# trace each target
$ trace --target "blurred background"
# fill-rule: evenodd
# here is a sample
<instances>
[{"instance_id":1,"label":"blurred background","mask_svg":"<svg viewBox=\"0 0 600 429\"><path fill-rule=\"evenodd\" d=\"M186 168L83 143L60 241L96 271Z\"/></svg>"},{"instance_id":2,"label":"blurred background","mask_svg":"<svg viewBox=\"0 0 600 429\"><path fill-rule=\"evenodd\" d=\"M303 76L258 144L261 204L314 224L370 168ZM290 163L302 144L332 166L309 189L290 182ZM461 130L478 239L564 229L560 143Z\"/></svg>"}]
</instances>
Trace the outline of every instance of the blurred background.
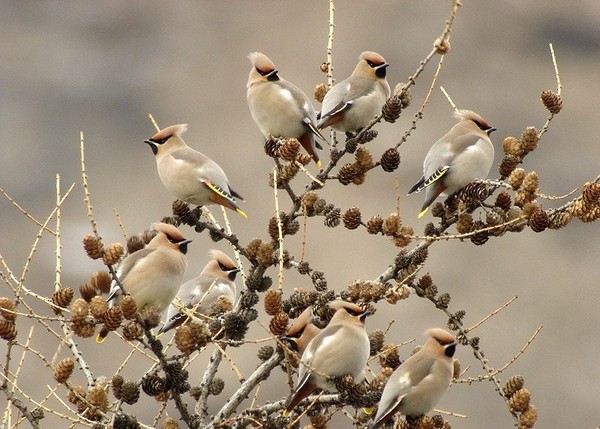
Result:
<instances>
[{"instance_id":1,"label":"blurred background","mask_svg":"<svg viewBox=\"0 0 600 429\"><path fill-rule=\"evenodd\" d=\"M1 0L0 8L0 126L1 130L0 186L36 218L43 222L55 205L55 174L60 175L63 192L74 182L78 185L62 209L62 284L76 288L102 265L86 257L80 239L90 231L80 181L79 132L85 133L87 167L95 214L104 242L124 241L112 210L116 208L129 234L140 232L170 213L172 199L158 178L152 153L142 141L156 133L147 116L152 112L161 128L176 123L188 123L187 143L215 159L225 170L234 188L248 200L242 206L250 220L228 212L234 230L244 244L254 237L267 238L267 222L274 212L273 192L266 184L274 162L263 153L263 138L248 113L245 97L249 52L257 50L269 55L284 77L311 95L315 85L327 79L318 66L325 60L328 24L328 1L104 1L100 2ZM536 341L500 378L521 373L539 411L538 427L595 427L600 424L600 369L598 259L600 252L599 225L574 222L564 229L536 234L529 230L494 239L480 247L459 240L433 244L426 268L441 291L452 294L451 310L466 309L466 326L474 323L516 295L517 301L475 331L491 367L501 367L518 352L538 326L544 326ZM440 80L459 107L475 110L495 126L496 164L500 161L502 138L519 135L526 126L542 127L547 114L539 100L540 91L557 87L548 44L553 42L562 79L564 106L537 149L525 159L524 169L538 171L543 194L562 195L600 174L600 149L596 136L600 113L595 95L600 94L600 3L594 0L571 2L501 0L493 2L464 2L456 20ZM450 1L381 1L347 0L335 4L334 76L340 81L351 73L362 50L375 50L389 62L388 79L392 87L412 75L442 30L450 10ZM437 88L418 128L400 150L402 162L395 174L373 171L361 187L329 183L320 195L343 210L356 204L366 217L396 211L396 180L400 189L400 215L419 234L431 217L416 219L423 195L405 197L405 193L421 175L421 163L431 144L453 126L452 109ZM363 230L327 229L317 217L308 220L306 258L313 268L324 271L330 286L339 292L356 279L373 279L386 269L398 250L384 238L370 236ZM511 428L512 420L490 382L476 384L452 386L438 407L469 416L465 419L447 417L454 428ZM420 344L425 328L445 325L447 319L427 301L414 296L393 306L381 302L376 315L367 321L367 330L385 329L390 319L396 320L386 339L396 343L414 338ZM19 278L39 228L0 197L0 254ZM379 138L368 145L376 159L403 135L428 90L437 63L431 63L413 88L413 103L395 124L378 124ZM45 234L35 252L25 286L48 297L54 289L55 239ZM130 349L114 336L100 346L91 339L78 341L96 376L114 374ZM19 383L35 400L41 400L55 383L38 359L28 353ZM190 247L188 279L197 275L208 260L207 249L214 247L233 253L224 242L217 243L184 227L184 232L195 240ZM258 395L260 403L288 395L285 374L277 369ZM33 344L51 359L57 340L36 325ZM246 377L260 361L243 349L228 349ZM483 371L468 348L459 348L457 355L472 377ZM124 406L148 425L161 405L151 401L149 407ZM199 384L210 346L189 370L192 385ZM284 290L312 286L300 275L286 271ZM224 361L218 375L226 380L226 394L240 385ZM140 366L127 365L125 375L139 378L149 366L147 359ZM293 254L300 255L300 236L293 236L284 243ZM210 398L210 413L218 411L228 395ZM29 321L20 317L17 324L22 342L29 328ZM300 193L307 179L299 175L291 185ZM248 336L262 339L268 335L258 327ZM347 427L346 419L336 417L331 427ZM544 208L557 207L565 202L543 200ZM56 418L48 416L41 426L55 427ZM413 344L400 349L401 358L409 356ZM48 307L36 304L37 311L50 316ZM291 205L283 197L280 208L287 211ZM85 384L83 376L77 373L72 381ZM11 295L7 285L1 285L2 295ZM261 323L269 323L261 305ZM69 354L62 348L56 355L61 358ZM495 165L489 177L499 177Z\"/></svg>"}]
</instances>

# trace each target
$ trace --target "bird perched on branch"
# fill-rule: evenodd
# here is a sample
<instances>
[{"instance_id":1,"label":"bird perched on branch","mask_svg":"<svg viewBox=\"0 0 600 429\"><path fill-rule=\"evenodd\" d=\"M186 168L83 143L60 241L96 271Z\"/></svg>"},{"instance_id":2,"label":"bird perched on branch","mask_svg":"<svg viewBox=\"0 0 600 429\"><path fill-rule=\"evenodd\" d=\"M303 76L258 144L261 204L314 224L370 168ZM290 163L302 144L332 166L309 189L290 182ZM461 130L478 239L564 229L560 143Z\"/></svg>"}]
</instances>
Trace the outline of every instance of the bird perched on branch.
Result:
<instances>
[{"instance_id":1,"label":"bird perched on branch","mask_svg":"<svg viewBox=\"0 0 600 429\"><path fill-rule=\"evenodd\" d=\"M299 354L302 355L308 344L320 331L322 330L312 323L313 314L311 305L296 318L286 333L281 339L289 344L291 348Z\"/></svg>"},{"instance_id":2,"label":"bird perched on branch","mask_svg":"<svg viewBox=\"0 0 600 429\"><path fill-rule=\"evenodd\" d=\"M148 306L154 307L159 313L164 311L174 299L181 284L188 265L186 254L188 244L192 241L185 238L175 226L163 223L156 223L151 226L157 233L146 247L128 255L120 264L116 274L125 292L129 294L135 300L138 310ZM113 307L120 302L123 291L117 282L113 281L107 300L109 307ZM104 327L97 337L97 342L102 343L109 331Z\"/></svg>"},{"instance_id":3,"label":"bird perched on branch","mask_svg":"<svg viewBox=\"0 0 600 429\"><path fill-rule=\"evenodd\" d=\"M246 214L237 205L235 198L244 199L232 189L224 171L216 162L203 154L189 147L181 137L183 133L187 131L187 124L177 124L163 129L150 138L143 141L151 147L156 159L157 167L160 178L167 190L183 201L200 206L212 204L218 204L235 211L246 218Z\"/></svg>"},{"instance_id":4,"label":"bird perched on branch","mask_svg":"<svg viewBox=\"0 0 600 429\"><path fill-rule=\"evenodd\" d=\"M197 313L204 314L209 310L210 306L222 296L226 297L233 304L235 303L236 293L235 277L240 270L226 254L218 250L213 249L209 251L211 259L203 269L199 276L183 284L168 309L164 326L159 330L159 334L166 332L184 323L189 317L179 308L183 307L192 310Z\"/></svg>"},{"instance_id":5,"label":"bird perched on branch","mask_svg":"<svg viewBox=\"0 0 600 429\"><path fill-rule=\"evenodd\" d=\"M325 140L316 127L316 112L308 96L297 87L279 76L279 72L272 61L265 54L254 52L249 55L252 65L247 84L247 101L252 118L266 138L296 138L319 167L320 162L316 149L322 149L321 145L315 141L315 137Z\"/></svg>"},{"instance_id":6,"label":"bird perched on branch","mask_svg":"<svg viewBox=\"0 0 600 429\"><path fill-rule=\"evenodd\" d=\"M311 340L302 355L299 368L298 384L287 405L284 415L289 415L296 405L318 388L329 390L334 387L328 378L350 374L357 382L363 379L363 370L369 357L370 345L364 326L364 320L371 313L352 303L344 303L343 305L334 304L332 308L337 309L328 325Z\"/></svg>"},{"instance_id":7,"label":"bird perched on branch","mask_svg":"<svg viewBox=\"0 0 600 429\"><path fill-rule=\"evenodd\" d=\"M487 121L477 114L468 110L457 110L454 115L460 120L452 129L431 147L424 161L423 168L423 177L409 190L409 194L426 190L425 200L418 218L424 216L430 206L439 195L447 196L452 195L474 180L487 178L494 160L494 148L489 136L496 128L489 125Z\"/></svg>"},{"instance_id":8,"label":"bird perched on branch","mask_svg":"<svg viewBox=\"0 0 600 429\"><path fill-rule=\"evenodd\" d=\"M365 51L359 57L359 61L350 77L333 86L326 94L323 100L321 112L318 117L317 127L321 130L330 126L336 131L347 132L355 132L367 126L376 115L380 114L383 106L390 95L390 88L386 78L386 70L388 65L383 57L375 52Z\"/></svg>"},{"instance_id":9,"label":"bird perched on branch","mask_svg":"<svg viewBox=\"0 0 600 429\"><path fill-rule=\"evenodd\" d=\"M453 358L457 344L454 337L443 329L434 328L427 330L424 334L429 337L423 348L402 363L393 373L384 388L374 421L372 429L383 427L384 423L393 418L394 414L399 413L411 417L419 417L431 411L448 389L453 375Z\"/></svg>"}]
</instances>

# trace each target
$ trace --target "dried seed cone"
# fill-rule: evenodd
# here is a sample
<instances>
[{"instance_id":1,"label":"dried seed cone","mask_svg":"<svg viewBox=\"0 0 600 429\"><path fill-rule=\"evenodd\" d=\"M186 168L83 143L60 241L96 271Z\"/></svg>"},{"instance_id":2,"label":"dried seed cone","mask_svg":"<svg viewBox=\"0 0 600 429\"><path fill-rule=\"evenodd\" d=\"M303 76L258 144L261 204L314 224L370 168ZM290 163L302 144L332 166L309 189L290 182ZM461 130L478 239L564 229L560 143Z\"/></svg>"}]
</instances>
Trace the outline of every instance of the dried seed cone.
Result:
<instances>
[{"instance_id":1,"label":"dried seed cone","mask_svg":"<svg viewBox=\"0 0 600 429\"><path fill-rule=\"evenodd\" d=\"M75 322L84 321L88 315L89 311L89 305L83 298L79 298L73 302L70 309L71 317L72 321Z\"/></svg>"},{"instance_id":2,"label":"dried seed cone","mask_svg":"<svg viewBox=\"0 0 600 429\"><path fill-rule=\"evenodd\" d=\"M208 390L210 395L217 396L221 394L224 389L225 385L224 381L221 378L215 377L210 384Z\"/></svg>"},{"instance_id":3,"label":"dried seed cone","mask_svg":"<svg viewBox=\"0 0 600 429\"><path fill-rule=\"evenodd\" d=\"M347 229L353 230L357 228L361 225L361 213L358 207L355 206L350 208L343 214L342 218L344 225Z\"/></svg>"},{"instance_id":4,"label":"dried seed cone","mask_svg":"<svg viewBox=\"0 0 600 429\"><path fill-rule=\"evenodd\" d=\"M278 222L276 217L274 216L269 220L268 229L269 236L273 239L278 239L279 235L279 227ZM281 231L282 237L286 235L286 231L285 226L284 219L285 218L281 217ZM280 215L282 214L281 212Z\"/></svg>"},{"instance_id":5,"label":"dried seed cone","mask_svg":"<svg viewBox=\"0 0 600 429\"><path fill-rule=\"evenodd\" d=\"M432 419L428 416L422 416L416 423L416 428L419 429L435 429L434 423Z\"/></svg>"},{"instance_id":6,"label":"dried seed cone","mask_svg":"<svg viewBox=\"0 0 600 429\"><path fill-rule=\"evenodd\" d=\"M149 396L155 396L160 394L168 390L166 380L156 374L147 374L142 378L141 383L141 387L144 392Z\"/></svg>"},{"instance_id":7,"label":"dried seed cone","mask_svg":"<svg viewBox=\"0 0 600 429\"><path fill-rule=\"evenodd\" d=\"M275 158L277 155L277 149L279 145L279 141L271 139L267 139L264 144L264 150L266 154L270 157Z\"/></svg>"},{"instance_id":8,"label":"dried seed cone","mask_svg":"<svg viewBox=\"0 0 600 429\"><path fill-rule=\"evenodd\" d=\"M456 358L454 358L453 361L453 379L459 379L459 378L461 374L461 366L460 361Z\"/></svg>"},{"instance_id":9,"label":"dried seed cone","mask_svg":"<svg viewBox=\"0 0 600 429\"><path fill-rule=\"evenodd\" d=\"M456 223L456 227L457 231L459 234L463 234L467 233L471 231L473 227L473 218L471 214L467 213L463 213L461 214L460 214Z\"/></svg>"},{"instance_id":10,"label":"dried seed cone","mask_svg":"<svg viewBox=\"0 0 600 429\"><path fill-rule=\"evenodd\" d=\"M86 395L87 401L92 405L96 407L103 412L106 412L108 409L108 400L107 395L105 391L102 386L96 385L89 390Z\"/></svg>"},{"instance_id":11,"label":"dried seed cone","mask_svg":"<svg viewBox=\"0 0 600 429\"><path fill-rule=\"evenodd\" d=\"M502 177L508 177L516 167L519 163L519 159L511 155L506 155L500 163L499 168L499 172Z\"/></svg>"},{"instance_id":12,"label":"dried seed cone","mask_svg":"<svg viewBox=\"0 0 600 429\"><path fill-rule=\"evenodd\" d=\"M92 285L89 283L83 283L80 287L79 289L81 297L87 302L89 303L92 299L93 297L97 295L96 288Z\"/></svg>"},{"instance_id":13,"label":"dried seed cone","mask_svg":"<svg viewBox=\"0 0 600 429\"><path fill-rule=\"evenodd\" d=\"M361 170L365 171L369 169L374 166L373 158L368 148L364 147L359 147L356 152L355 155L356 162Z\"/></svg>"},{"instance_id":14,"label":"dried seed cone","mask_svg":"<svg viewBox=\"0 0 600 429\"><path fill-rule=\"evenodd\" d=\"M488 195L487 187L484 183L471 182L466 185L461 192L461 197L466 203L473 202L483 201Z\"/></svg>"},{"instance_id":15,"label":"dried seed cone","mask_svg":"<svg viewBox=\"0 0 600 429\"><path fill-rule=\"evenodd\" d=\"M314 91L315 92L313 92L315 100L317 100L321 104L323 100L327 92L328 92L327 87L324 83L320 83L315 86Z\"/></svg>"},{"instance_id":16,"label":"dried seed cone","mask_svg":"<svg viewBox=\"0 0 600 429\"><path fill-rule=\"evenodd\" d=\"M384 221L382 228L382 232L387 236L393 236L397 235L399 231L401 226L401 222L398 213L393 212L388 215Z\"/></svg>"},{"instance_id":17,"label":"dried seed cone","mask_svg":"<svg viewBox=\"0 0 600 429\"><path fill-rule=\"evenodd\" d=\"M380 356L380 364L385 367L392 368L390 369L395 369L402 363L400 359L397 346L393 344L389 344L385 349L385 351Z\"/></svg>"},{"instance_id":18,"label":"dried seed cone","mask_svg":"<svg viewBox=\"0 0 600 429\"><path fill-rule=\"evenodd\" d=\"M367 232L370 234L378 234L382 232L383 224L383 220L380 215L375 215L368 220L367 225Z\"/></svg>"},{"instance_id":19,"label":"dried seed cone","mask_svg":"<svg viewBox=\"0 0 600 429\"><path fill-rule=\"evenodd\" d=\"M336 209L331 210L326 216L324 220L324 225L331 228L336 227L340 224L341 220L341 210L338 208L334 208Z\"/></svg>"},{"instance_id":20,"label":"dried seed cone","mask_svg":"<svg viewBox=\"0 0 600 429\"><path fill-rule=\"evenodd\" d=\"M521 168L515 168L510 174L507 179L507 183L515 190L519 190L521 187L525 178L526 174L525 170Z\"/></svg>"},{"instance_id":21,"label":"dried seed cone","mask_svg":"<svg viewBox=\"0 0 600 429\"><path fill-rule=\"evenodd\" d=\"M103 322L105 314L108 310L108 304L105 299L100 296L96 295L91 299L90 304L90 311L93 317L98 321Z\"/></svg>"},{"instance_id":22,"label":"dried seed cone","mask_svg":"<svg viewBox=\"0 0 600 429\"><path fill-rule=\"evenodd\" d=\"M370 350L370 356L376 355L383 347L384 342L385 338L384 332L381 330L375 330L369 334Z\"/></svg>"},{"instance_id":23,"label":"dried seed cone","mask_svg":"<svg viewBox=\"0 0 600 429\"><path fill-rule=\"evenodd\" d=\"M471 242L476 245L482 245L486 243L488 241L489 237L489 233L486 231L479 231L470 237ZM478 221L474 225L474 230L480 230L486 226Z\"/></svg>"},{"instance_id":24,"label":"dried seed cone","mask_svg":"<svg viewBox=\"0 0 600 429\"><path fill-rule=\"evenodd\" d=\"M223 327L226 334L229 339L234 340L242 340L244 336L248 329L248 325L241 316L235 313L231 312L225 315L223 321Z\"/></svg>"},{"instance_id":25,"label":"dried seed cone","mask_svg":"<svg viewBox=\"0 0 600 429\"><path fill-rule=\"evenodd\" d=\"M176 329L174 338L176 346L180 352L186 355L190 355L194 350L197 344L196 339L192 332L192 329L187 325L182 325Z\"/></svg>"},{"instance_id":26,"label":"dried seed cone","mask_svg":"<svg viewBox=\"0 0 600 429\"><path fill-rule=\"evenodd\" d=\"M67 400L78 407L78 412L82 412L87 406L84 401L79 398L86 398L86 389L81 386L73 386L72 390L69 390L67 397Z\"/></svg>"},{"instance_id":27,"label":"dried seed cone","mask_svg":"<svg viewBox=\"0 0 600 429\"><path fill-rule=\"evenodd\" d=\"M392 172L396 170L400 164L400 154L396 148L389 148L382 154L380 162L383 170L387 172Z\"/></svg>"},{"instance_id":28,"label":"dried seed cone","mask_svg":"<svg viewBox=\"0 0 600 429\"><path fill-rule=\"evenodd\" d=\"M98 290L102 293L109 293L112 281L111 275L106 271L97 271L92 274L90 281L91 285L97 290Z\"/></svg>"},{"instance_id":29,"label":"dried seed cone","mask_svg":"<svg viewBox=\"0 0 600 429\"><path fill-rule=\"evenodd\" d=\"M124 318L130 320L134 319L138 308L135 299L129 295L125 295L122 299L119 305Z\"/></svg>"},{"instance_id":30,"label":"dried seed cone","mask_svg":"<svg viewBox=\"0 0 600 429\"><path fill-rule=\"evenodd\" d=\"M123 336L126 340L131 341L141 338L144 334L144 330L142 326L138 323L134 321L130 321L123 326Z\"/></svg>"},{"instance_id":31,"label":"dried seed cone","mask_svg":"<svg viewBox=\"0 0 600 429\"><path fill-rule=\"evenodd\" d=\"M11 341L16 338L17 332L14 322L4 319L0 319L0 338L1 338L7 341Z\"/></svg>"},{"instance_id":32,"label":"dried seed cone","mask_svg":"<svg viewBox=\"0 0 600 429\"><path fill-rule=\"evenodd\" d=\"M537 192L539 185L539 179L537 174L534 170L526 175L523 181L521 188L522 191L529 193L534 194Z\"/></svg>"},{"instance_id":33,"label":"dried seed cone","mask_svg":"<svg viewBox=\"0 0 600 429\"><path fill-rule=\"evenodd\" d=\"M315 204L319 198L318 194L314 191L310 191L303 195L301 202L302 209L308 214L306 215L310 216L314 215L314 210Z\"/></svg>"},{"instance_id":34,"label":"dried seed cone","mask_svg":"<svg viewBox=\"0 0 600 429\"><path fill-rule=\"evenodd\" d=\"M508 398L512 397L517 391L523 388L524 384L524 378L520 375L515 375L508 379L502 389L505 397Z\"/></svg>"},{"instance_id":35,"label":"dried seed cone","mask_svg":"<svg viewBox=\"0 0 600 429\"><path fill-rule=\"evenodd\" d=\"M113 393L116 399L120 400L122 397L122 388L124 381L123 377L120 375L115 375L111 380L111 386L113 390Z\"/></svg>"},{"instance_id":36,"label":"dried seed cone","mask_svg":"<svg viewBox=\"0 0 600 429\"><path fill-rule=\"evenodd\" d=\"M118 243L112 243L108 248L103 255L103 261L105 265L110 266L117 264L120 260L124 254L124 248L122 244Z\"/></svg>"},{"instance_id":37,"label":"dried seed cone","mask_svg":"<svg viewBox=\"0 0 600 429\"><path fill-rule=\"evenodd\" d=\"M522 134L521 139L525 153L530 152L537 148L538 144L538 140L537 132L535 127L527 127Z\"/></svg>"},{"instance_id":38,"label":"dried seed cone","mask_svg":"<svg viewBox=\"0 0 600 429\"><path fill-rule=\"evenodd\" d=\"M16 306L14 301L6 297L0 297L0 314L5 320L12 321L16 320L16 314L12 312L16 311Z\"/></svg>"},{"instance_id":39,"label":"dried seed cone","mask_svg":"<svg viewBox=\"0 0 600 429\"><path fill-rule=\"evenodd\" d=\"M113 331L117 329L120 325L123 319L122 310L118 305L109 309L106 313L104 317L104 324L105 328L109 331Z\"/></svg>"},{"instance_id":40,"label":"dried seed cone","mask_svg":"<svg viewBox=\"0 0 600 429\"><path fill-rule=\"evenodd\" d=\"M274 289L270 289L265 292L264 305L265 311L269 316L274 316L281 311L282 306L282 302L281 293Z\"/></svg>"},{"instance_id":41,"label":"dried seed cone","mask_svg":"<svg viewBox=\"0 0 600 429\"><path fill-rule=\"evenodd\" d=\"M138 235L130 236L127 240L127 252L130 254L135 252L144 248L146 243L145 243L143 238L139 233Z\"/></svg>"},{"instance_id":42,"label":"dried seed cone","mask_svg":"<svg viewBox=\"0 0 600 429\"><path fill-rule=\"evenodd\" d=\"M138 400L140 395L140 391L139 387L135 381L128 381L123 381L121 388L121 399L126 403L131 405L136 403Z\"/></svg>"},{"instance_id":43,"label":"dried seed cone","mask_svg":"<svg viewBox=\"0 0 600 429\"><path fill-rule=\"evenodd\" d=\"M70 327L74 334L82 338L88 338L93 336L95 332L95 324L92 322L83 320L81 321L73 321L70 326Z\"/></svg>"},{"instance_id":44,"label":"dried seed cone","mask_svg":"<svg viewBox=\"0 0 600 429\"><path fill-rule=\"evenodd\" d=\"M327 416L323 414L315 414L310 416L311 428L314 429L327 429L328 416Z\"/></svg>"},{"instance_id":45,"label":"dried seed cone","mask_svg":"<svg viewBox=\"0 0 600 429\"><path fill-rule=\"evenodd\" d=\"M102 257L104 252L103 245L100 239L93 234L87 234L83 239L83 245L86 252L88 256L92 259L98 259Z\"/></svg>"},{"instance_id":46,"label":"dried seed cone","mask_svg":"<svg viewBox=\"0 0 600 429\"><path fill-rule=\"evenodd\" d=\"M384 120L388 122L393 123L399 118L402 110L402 102L399 96L391 96L385 103L382 109L382 115Z\"/></svg>"},{"instance_id":47,"label":"dried seed cone","mask_svg":"<svg viewBox=\"0 0 600 429\"><path fill-rule=\"evenodd\" d=\"M538 210L533 212L529 219L529 225L531 229L535 232L541 232L545 230L549 225L549 218L547 213L543 210Z\"/></svg>"},{"instance_id":48,"label":"dried seed cone","mask_svg":"<svg viewBox=\"0 0 600 429\"><path fill-rule=\"evenodd\" d=\"M512 202L511 197L509 193L505 191L501 191L497 196L495 202L495 206L502 209L502 210L507 211L511 208L512 204Z\"/></svg>"},{"instance_id":49,"label":"dried seed cone","mask_svg":"<svg viewBox=\"0 0 600 429\"><path fill-rule=\"evenodd\" d=\"M530 393L527 389L523 388L517 391L510 397L509 402L509 408L511 412L522 412L526 410L529 406L530 398L531 397Z\"/></svg>"},{"instance_id":50,"label":"dried seed cone","mask_svg":"<svg viewBox=\"0 0 600 429\"><path fill-rule=\"evenodd\" d=\"M280 312L273 316L269 324L270 331L275 335L280 336L286 333L289 320L289 316L285 312Z\"/></svg>"},{"instance_id":51,"label":"dried seed cone","mask_svg":"<svg viewBox=\"0 0 600 429\"><path fill-rule=\"evenodd\" d=\"M524 411L522 413L519 417L519 428L530 428L534 427L538 417L538 412L536 407L531 403L528 408Z\"/></svg>"},{"instance_id":52,"label":"dried seed cone","mask_svg":"<svg viewBox=\"0 0 600 429\"><path fill-rule=\"evenodd\" d=\"M289 162L282 167L279 171L278 178L279 182L288 182L296 176L300 169L300 168L297 164L293 162ZM270 180L272 185L273 180ZM277 187L280 187L279 183Z\"/></svg>"},{"instance_id":53,"label":"dried seed cone","mask_svg":"<svg viewBox=\"0 0 600 429\"><path fill-rule=\"evenodd\" d=\"M74 290L69 287L65 288L61 288L54 292L52 296L52 302L56 305L60 307L65 308L69 307L70 303L74 296ZM56 312L61 310L55 309Z\"/></svg>"},{"instance_id":54,"label":"dried seed cone","mask_svg":"<svg viewBox=\"0 0 600 429\"><path fill-rule=\"evenodd\" d=\"M274 249L273 243L261 242L257 252L256 258L258 263L263 267L267 267L273 264L275 260L273 253Z\"/></svg>"},{"instance_id":55,"label":"dried seed cone","mask_svg":"<svg viewBox=\"0 0 600 429\"><path fill-rule=\"evenodd\" d=\"M503 151L506 155L510 155L518 158L522 157L524 150L522 142L518 139L512 136L504 138L502 145Z\"/></svg>"},{"instance_id":56,"label":"dried seed cone","mask_svg":"<svg viewBox=\"0 0 600 429\"><path fill-rule=\"evenodd\" d=\"M393 96L398 96L401 100L401 105L403 109L408 107L412 100L412 91L410 88L406 88L407 83L399 82L394 88L393 92Z\"/></svg>"},{"instance_id":57,"label":"dried seed cone","mask_svg":"<svg viewBox=\"0 0 600 429\"><path fill-rule=\"evenodd\" d=\"M553 229L559 229L564 227L569 224L572 218L572 214L567 211L553 211L549 216L549 223L548 228Z\"/></svg>"},{"instance_id":58,"label":"dried seed cone","mask_svg":"<svg viewBox=\"0 0 600 429\"><path fill-rule=\"evenodd\" d=\"M347 185L353 182L361 173L361 168L356 164L352 163L343 164L338 173L338 181L344 185Z\"/></svg>"},{"instance_id":59,"label":"dried seed cone","mask_svg":"<svg viewBox=\"0 0 600 429\"><path fill-rule=\"evenodd\" d=\"M274 348L271 346L262 346L258 351L258 355L257 353L258 358L262 361L266 361L267 360L272 356L274 352Z\"/></svg>"},{"instance_id":60,"label":"dried seed cone","mask_svg":"<svg viewBox=\"0 0 600 429\"><path fill-rule=\"evenodd\" d=\"M284 140L282 144L278 147L277 151L277 155L281 158L287 161L294 161L299 150L300 144L298 140L294 138L289 138Z\"/></svg>"},{"instance_id":61,"label":"dried seed cone","mask_svg":"<svg viewBox=\"0 0 600 429\"><path fill-rule=\"evenodd\" d=\"M163 429L180 429L180 427L177 422L177 421L170 417L167 417L163 423L162 428Z\"/></svg>"},{"instance_id":62,"label":"dried seed cone","mask_svg":"<svg viewBox=\"0 0 600 429\"><path fill-rule=\"evenodd\" d=\"M554 92L550 90L544 90L541 94L541 101L548 111L553 114L558 114L562 109L563 104L562 97Z\"/></svg>"},{"instance_id":63,"label":"dried seed cone","mask_svg":"<svg viewBox=\"0 0 600 429\"><path fill-rule=\"evenodd\" d=\"M582 190L582 197L584 202L588 205L592 206L600 204L600 184L595 182L588 182L583 185Z\"/></svg>"}]
</instances>

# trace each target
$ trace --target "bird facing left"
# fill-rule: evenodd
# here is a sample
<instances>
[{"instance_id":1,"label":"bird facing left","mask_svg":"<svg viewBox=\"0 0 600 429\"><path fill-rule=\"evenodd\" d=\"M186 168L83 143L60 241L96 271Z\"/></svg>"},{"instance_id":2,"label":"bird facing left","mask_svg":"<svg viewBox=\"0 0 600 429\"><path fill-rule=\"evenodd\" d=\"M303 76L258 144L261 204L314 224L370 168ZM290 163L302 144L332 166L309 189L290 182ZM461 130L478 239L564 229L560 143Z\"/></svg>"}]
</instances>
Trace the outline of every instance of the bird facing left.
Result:
<instances>
[{"instance_id":1,"label":"bird facing left","mask_svg":"<svg viewBox=\"0 0 600 429\"><path fill-rule=\"evenodd\" d=\"M201 206L213 204L221 205L235 211L246 218L246 213L237 205L236 198L244 200L230 185L224 170L212 159L188 146L182 138L182 134L187 131L187 124L176 124L161 130L149 139L143 141L151 147L155 156L160 179L169 192L185 202Z\"/></svg>"}]
</instances>

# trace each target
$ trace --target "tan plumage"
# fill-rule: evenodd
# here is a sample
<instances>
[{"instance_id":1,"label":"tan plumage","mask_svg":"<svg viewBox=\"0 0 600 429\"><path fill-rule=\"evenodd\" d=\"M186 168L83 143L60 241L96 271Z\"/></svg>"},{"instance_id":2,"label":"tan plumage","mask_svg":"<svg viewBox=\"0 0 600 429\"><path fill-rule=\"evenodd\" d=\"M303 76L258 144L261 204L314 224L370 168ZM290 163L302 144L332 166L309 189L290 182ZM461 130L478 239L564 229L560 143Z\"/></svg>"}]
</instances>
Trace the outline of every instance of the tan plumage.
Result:
<instances>
[{"instance_id":1,"label":"tan plumage","mask_svg":"<svg viewBox=\"0 0 600 429\"><path fill-rule=\"evenodd\" d=\"M430 206L439 195L451 195L461 189L466 185L476 179L485 179L489 173L494 160L494 147L488 135L497 129L492 127L479 115L469 110L459 110L454 114L460 121L452 129L431 147L424 161L423 168L423 177L409 190L409 194L426 189L425 201L419 214L419 218L425 214Z\"/></svg>"},{"instance_id":2,"label":"tan plumage","mask_svg":"<svg viewBox=\"0 0 600 429\"><path fill-rule=\"evenodd\" d=\"M245 214L236 203L235 198L244 199L232 189L223 169L210 158L188 146L181 136L187 129L187 124L178 124L166 128L160 131L151 138L143 141L151 146L156 159L157 167L160 178L167 190L183 201L200 206L212 204L219 204L237 212L246 218Z\"/></svg>"},{"instance_id":3,"label":"tan plumage","mask_svg":"<svg viewBox=\"0 0 600 429\"><path fill-rule=\"evenodd\" d=\"M147 306L152 306L159 312L164 311L174 298L181 284L188 265L186 256L187 246L191 241L185 238L177 228L170 224L156 223L151 226L159 233L145 247L127 256L121 263L117 271L117 277L121 283L125 292L131 295L140 310ZM122 291L117 283L113 281L107 301L111 308L121 300ZM102 342L108 333L105 329L97 336L97 342Z\"/></svg>"},{"instance_id":4,"label":"tan plumage","mask_svg":"<svg viewBox=\"0 0 600 429\"><path fill-rule=\"evenodd\" d=\"M329 390L334 388L323 375L335 377L350 374L357 382L363 379L363 371L369 355L369 340L364 328L364 320L370 313L351 303L347 303L337 309L329 324L311 340L302 355L297 386L286 408L284 415L289 414L296 405L318 388Z\"/></svg>"},{"instance_id":5,"label":"tan plumage","mask_svg":"<svg viewBox=\"0 0 600 429\"><path fill-rule=\"evenodd\" d=\"M359 61L350 77L333 86L324 97L321 111L317 125L320 130L330 126L336 131L347 132L355 132L368 125L376 115L380 114L383 106L390 95L390 88L386 78L386 69L388 65L383 57L375 52L365 51L359 57Z\"/></svg>"},{"instance_id":6,"label":"tan plumage","mask_svg":"<svg viewBox=\"0 0 600 429\"><path fill-rule=\"evenodd\" d=\"M310 342L320 331L322 330L312 323L313 314L312 313L312 307L308 307L296 318L286 333L286 336L282 337L281 339L287 342L293 350L302 355L304 351Z\"/></svg>"},{"instance_id":7,"label":"tan plumage","mask_svg":"<svg viewBox=\"0 0 600 429\"><path fill-rule=\"evenodd\" d=\"M456 342L453 336L444 330L439 328L428 329L424 334L429 337L423 348L409 358L396 369L385 386L372 427L373 429L381 427L397 413L412 417L418 417L431 411L448 389L452 378L453 370L453 357L456 347Z\"/></svg>"},{"instance_id":8,"label":"tan plumage","mask_svg":"<svg viewBox=\"0 0 600 429\"><path fill-rule=\"evenodd\" d=\"M240 271L231 258L221 251L212 249L208 252L212 259L206 265L199 276L184 283L179 289L177 295L167 310L165 325L159 330L159 334L163 333L180 325L187 320L187 316L179 308L184 307L190 309L194 309L196 313L204 314L209 308L214 303L222 296L228 298L233 305L235 303L236 293L235 276Z\"/></svg>"},{"instance_id":9,"label":"tan plumage","mask_svg":"<svg viewBox=\"0 0 600 429\"><path fill-rule=\"evenodd\" d=\"M279 76L278 71L273 62L264 54L255 51L248 56L252 63L247 84L247 101L252 118L266 138L296 138L320 167L320 162L316 149L322 147L315 140L315 136L324 139L315 126L316 112L308 96L297 87Z\"/></svg>"}]
</instances>

